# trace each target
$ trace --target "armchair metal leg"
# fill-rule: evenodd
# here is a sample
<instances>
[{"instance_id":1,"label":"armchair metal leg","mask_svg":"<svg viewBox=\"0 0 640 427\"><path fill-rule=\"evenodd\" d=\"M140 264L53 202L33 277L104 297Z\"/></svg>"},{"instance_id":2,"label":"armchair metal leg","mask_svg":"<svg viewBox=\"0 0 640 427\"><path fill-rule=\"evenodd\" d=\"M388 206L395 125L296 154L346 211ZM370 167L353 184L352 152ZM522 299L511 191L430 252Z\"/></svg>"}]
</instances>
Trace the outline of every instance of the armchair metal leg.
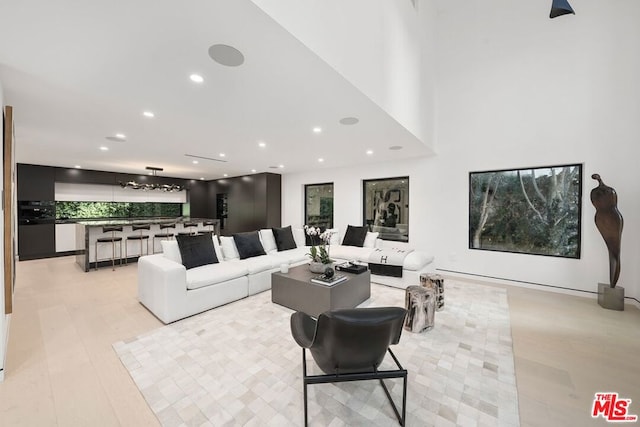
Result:
<instances>
[{"instance_id":1,"label":"armchair metal leg","mask_svg":"<svg viewBox=\"0 0 640 427\"><path fill-rule=\"evenodd\" d=\"M307 385L308 387L307 379L306 356L305 348L302 348L302 352L303 374L303 384L304 406L304 423L305 427L308 425L308 418L307 395Z\"/></svg>"},{"instance_id":2,"label":"armchair metal leg","mask_svg":"<svg viewBox=\"0 0 640 427\"><path fill-rule=\"evenodd\" d=\"M379 371L359 373L336 374L316 375L308 376L306 365L306 353L305 348L302 348L303 380L304 411L305 427L308 425L307 388L309 384L317 384L332 383L378 379L379 380L397 418L400 425L405 427L406 419L406 405L407 383L407 371L403 368L390 348L388 351L391 355L398 368L397 370ZM401 415L390 393L383 380L385 378L402 378L403 382L402 409Z\"/></svg>"}]
</instances>

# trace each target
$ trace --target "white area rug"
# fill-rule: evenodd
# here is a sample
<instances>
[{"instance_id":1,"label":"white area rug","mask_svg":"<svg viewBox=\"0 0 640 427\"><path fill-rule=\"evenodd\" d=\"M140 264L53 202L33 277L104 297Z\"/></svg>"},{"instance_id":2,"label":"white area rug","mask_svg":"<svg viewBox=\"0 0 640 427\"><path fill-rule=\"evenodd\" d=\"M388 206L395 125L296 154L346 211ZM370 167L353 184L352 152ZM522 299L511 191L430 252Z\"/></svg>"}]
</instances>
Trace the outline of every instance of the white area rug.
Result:
<instances>
[{"instance_id":1,"label":"white area rug","mask_svg":"<svg viewBox=\"0 0 640 427\"><path fill-rule=\"evenodd\" d=\"M303 426L302 370L301 350L290 335L289 318L292 311L271 302L268 291L158 329L112 346L163 426ZM445 309L436 313L434 329L418 334L404 331L399 344L392 348L404 368L408 370L407 426L519 426L519 419L508 305L506 291L498 288L447 281L445 285ZM388 426L399 425L378 381L362 381L351 383L309 385L309 425L314 426ZM361 306L404 306L404 290L372 284L372 298ZM391 380L386 383L399 406L402 394L402 380ZM307 365L310 373L321 373L307 352ZM381 369L394 369L392 361L388 355Z\"/></svg>"}]
</instances>

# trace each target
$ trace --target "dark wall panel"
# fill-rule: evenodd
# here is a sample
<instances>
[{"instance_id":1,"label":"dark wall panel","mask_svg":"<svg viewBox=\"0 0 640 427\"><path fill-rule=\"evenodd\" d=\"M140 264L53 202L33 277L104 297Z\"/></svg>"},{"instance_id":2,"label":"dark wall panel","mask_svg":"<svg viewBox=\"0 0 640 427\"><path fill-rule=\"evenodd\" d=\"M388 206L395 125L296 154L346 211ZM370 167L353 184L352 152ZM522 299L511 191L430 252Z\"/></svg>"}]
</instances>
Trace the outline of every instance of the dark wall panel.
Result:
<instances>
[{"instance_id":1,"label":"dark wall panel","mask_svg":"<svg viewBox=\"0 0 640 427\"><path fill-rule=\"evenodd\" d=\"M51 167L25 164L17 164L17 199L20 201L53 201L55 197L55 168Z\"/></svg>"},{"instance_id":2,"label":"dark wall panel","mask_svg":"<svg viewBox=\"0 0 640 427\"><path fill-rule=\"evenodd\" d=\"M19 259L22 260L34 259L55 254L55 224L43 224L41 225L30 225L18 226L18 245Z\"/></svg>"}]
</instances>

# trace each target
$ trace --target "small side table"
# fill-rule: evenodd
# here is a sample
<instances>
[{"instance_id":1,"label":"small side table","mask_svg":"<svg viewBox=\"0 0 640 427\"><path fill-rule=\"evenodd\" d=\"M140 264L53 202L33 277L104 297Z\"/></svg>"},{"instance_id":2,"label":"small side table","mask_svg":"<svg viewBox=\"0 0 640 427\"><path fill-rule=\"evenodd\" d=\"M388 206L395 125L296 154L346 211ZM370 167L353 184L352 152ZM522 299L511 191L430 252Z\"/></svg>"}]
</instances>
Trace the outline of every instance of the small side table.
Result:
<instances>
[{"instance_id":1,"label":"small side table","mask_svg":"<svg viewBox=\"0 0 640 427\"><path fill-rule=\"evenodd\" d=\"M420 280L421 286L435 291L436 305L436 311L440 311L444 309L445 302L444 299L444 279L440 275L431 273L424 273L420 275Z\"/></svg>"},{"instance_id":2,"label":"small side table","mask_svg":"<svg viewBox=\"0 0 640 427\"><path fill-rule=\"evenodd\" d=\"M404 329L412 332L419 333L434 327L435 307L435 302L436 298L435 291L421 286L410 286L406 288L405 299L407 313L404 324Z\"/></svg>"}]
</instances>

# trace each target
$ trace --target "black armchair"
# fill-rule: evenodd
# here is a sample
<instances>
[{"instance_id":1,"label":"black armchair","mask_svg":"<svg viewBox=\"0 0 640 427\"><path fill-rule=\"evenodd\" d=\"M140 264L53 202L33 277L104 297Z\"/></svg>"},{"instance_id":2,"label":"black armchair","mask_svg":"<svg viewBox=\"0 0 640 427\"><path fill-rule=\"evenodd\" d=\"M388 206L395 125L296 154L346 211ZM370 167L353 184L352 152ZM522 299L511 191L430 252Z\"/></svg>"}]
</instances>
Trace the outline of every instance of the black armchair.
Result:
<instances>
[{"instance_id":1,"label":"black armchair","mask_svg":"<svg viewBox=\"0 0 640 427\"><path fill-rule=\"evenodd\" d=\"M302 312L297 312L291 315L291 329L294 340L302 347L305 427L307 423L307 385L315 384L378 379L382 386L392 406L400 425L404 425L406 412L407 371L402 367L389 346L398 343L402 332L406 309L397 307L379 307L332 310L321 314L317 320ZM400 414L383 380L387 378L403 378L402 414ZM309 349L314 359L320 368L327 375L307 375L306 362L306 349ZM379 371L378 368L388 351L399 369Z\"/></svg>"}]
</instances>

